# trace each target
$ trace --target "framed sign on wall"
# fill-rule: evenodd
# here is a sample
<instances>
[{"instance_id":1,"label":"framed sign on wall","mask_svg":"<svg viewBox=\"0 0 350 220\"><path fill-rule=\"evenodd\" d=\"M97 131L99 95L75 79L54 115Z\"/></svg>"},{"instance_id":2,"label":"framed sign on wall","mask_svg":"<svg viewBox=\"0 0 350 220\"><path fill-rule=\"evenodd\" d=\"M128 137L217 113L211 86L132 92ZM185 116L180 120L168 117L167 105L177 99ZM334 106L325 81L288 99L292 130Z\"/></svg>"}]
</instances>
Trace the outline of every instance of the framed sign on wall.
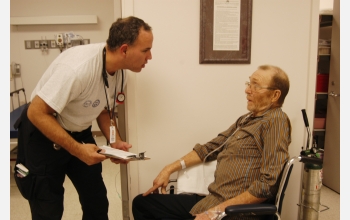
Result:
<instances>
[{"instance_id":1,"label":"framed sign on wall","mask_svg":"<svg viewBox=\"0 0 350 220\"><path fill-rule=\"evenodd\" d=\"M251 34L252 12L252 0L200 0L200 59L199 63L202 64L208 63L219 64L249 64L251 55Z\"/></svg>"}]
</instances>

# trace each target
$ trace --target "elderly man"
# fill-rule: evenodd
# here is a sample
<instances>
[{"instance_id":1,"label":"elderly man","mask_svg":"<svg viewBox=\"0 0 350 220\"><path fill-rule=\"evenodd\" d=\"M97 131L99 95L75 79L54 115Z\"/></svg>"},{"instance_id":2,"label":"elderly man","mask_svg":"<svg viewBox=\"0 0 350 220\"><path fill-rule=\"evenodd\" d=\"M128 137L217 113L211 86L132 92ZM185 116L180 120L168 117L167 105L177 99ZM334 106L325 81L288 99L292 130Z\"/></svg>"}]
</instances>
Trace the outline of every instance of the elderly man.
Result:
<instances>
[{"instance_id":1,"label":"elderly man","mask_svg":"<svg viewBox=\"0 0 350 220\"><path fill-rule=\"evenodd\" d=\"M270 65L262 65L249 77L250 81L246 82L247 108L249 112L238 118L236 122L225 131L204 145L196 144L193 150L180 159L164 167L153 182L153 186L146 192L134 198L132 210L135 220L168 218L175 219L212 219L214 211L223 211L227 206L239 204L246 204L268 202L275 198L279 184L279 178L285 164L289 158L288 147L291 142L291 127L289 117L280 109L289 90L289 80L287 74L278 67ZM204 162L212 161L217 159L217 165L215 173L215 180L208 187L209 195L205 196L181 194L177 195L166 194L166 189L171 174L182 169ZM252 217L249 219L259 219L259 217ZM162 194L157 193L159 187ZM223 219L235 219L226 217Z\"/></svg>"}]
</instances>

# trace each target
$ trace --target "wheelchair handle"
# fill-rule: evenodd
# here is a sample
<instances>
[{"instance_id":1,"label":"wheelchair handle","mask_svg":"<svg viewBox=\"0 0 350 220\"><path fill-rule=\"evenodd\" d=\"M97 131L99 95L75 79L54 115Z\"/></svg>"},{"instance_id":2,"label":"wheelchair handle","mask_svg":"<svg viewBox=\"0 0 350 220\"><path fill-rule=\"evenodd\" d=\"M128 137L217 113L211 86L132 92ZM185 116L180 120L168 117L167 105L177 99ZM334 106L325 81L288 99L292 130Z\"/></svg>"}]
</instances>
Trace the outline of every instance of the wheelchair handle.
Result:
<instances>
[{"instance_id":1,"label":"wheelchair handle","mask_svg":"<svg viewBox=\"0 0 350 220\"><path fill-rule=\"evenodd\" d=\"M309 124L307 116L305 109L300 110L302 111L303 119L304 119L304 123L306 127L309 127Z\"/></svg>"}]
</instances>

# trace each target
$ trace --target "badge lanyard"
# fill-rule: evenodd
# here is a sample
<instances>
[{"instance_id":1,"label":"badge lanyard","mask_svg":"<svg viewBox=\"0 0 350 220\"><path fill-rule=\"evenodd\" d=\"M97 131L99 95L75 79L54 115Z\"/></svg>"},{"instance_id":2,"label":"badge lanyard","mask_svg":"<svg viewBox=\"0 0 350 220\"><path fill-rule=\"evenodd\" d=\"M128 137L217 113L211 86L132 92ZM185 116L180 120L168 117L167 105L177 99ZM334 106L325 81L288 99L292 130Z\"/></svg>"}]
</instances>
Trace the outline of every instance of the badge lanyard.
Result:
<instances>
[{"instance_id":1,"label":"badge lanyard","mask_svg":"<svg viewBox=\"0 0 350 220\"><path fill-rule=\"evenodd\" d=\"M107 74L105 67L106 61L106 50L104 47L103 52L103 66L102 73L104 84L104 89L106 97L107 104L107 108L108 114L110 118L110 139L109 143L114 143L116 140L116 128L114 124L115 110L115 101L113 102L113 106L112 113L109 105L108 96L108 92L105 87L109 88ZM115 87L114 98L113 100L116 100L116 85Z\"/></svg>"}]
</instances>

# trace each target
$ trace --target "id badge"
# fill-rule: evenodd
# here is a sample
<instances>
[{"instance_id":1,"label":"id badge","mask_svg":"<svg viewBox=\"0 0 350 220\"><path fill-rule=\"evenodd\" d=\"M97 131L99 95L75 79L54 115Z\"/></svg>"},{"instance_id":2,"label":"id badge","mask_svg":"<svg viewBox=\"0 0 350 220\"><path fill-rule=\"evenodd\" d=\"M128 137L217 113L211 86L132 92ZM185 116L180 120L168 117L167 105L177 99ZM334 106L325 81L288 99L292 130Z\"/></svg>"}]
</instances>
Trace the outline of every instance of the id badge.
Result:
<instances>
[{"instance_id":1,"label":"id badge","mask_svg":"<svg viewBox=\"0 0 350 220\"><path fill-rule=\"evenodd\" d=\"M108 142L112 143L115 143L116 135L115 126L111 125L113 126L110 126L110 141Z\"/></svg>"}]
</instances>

